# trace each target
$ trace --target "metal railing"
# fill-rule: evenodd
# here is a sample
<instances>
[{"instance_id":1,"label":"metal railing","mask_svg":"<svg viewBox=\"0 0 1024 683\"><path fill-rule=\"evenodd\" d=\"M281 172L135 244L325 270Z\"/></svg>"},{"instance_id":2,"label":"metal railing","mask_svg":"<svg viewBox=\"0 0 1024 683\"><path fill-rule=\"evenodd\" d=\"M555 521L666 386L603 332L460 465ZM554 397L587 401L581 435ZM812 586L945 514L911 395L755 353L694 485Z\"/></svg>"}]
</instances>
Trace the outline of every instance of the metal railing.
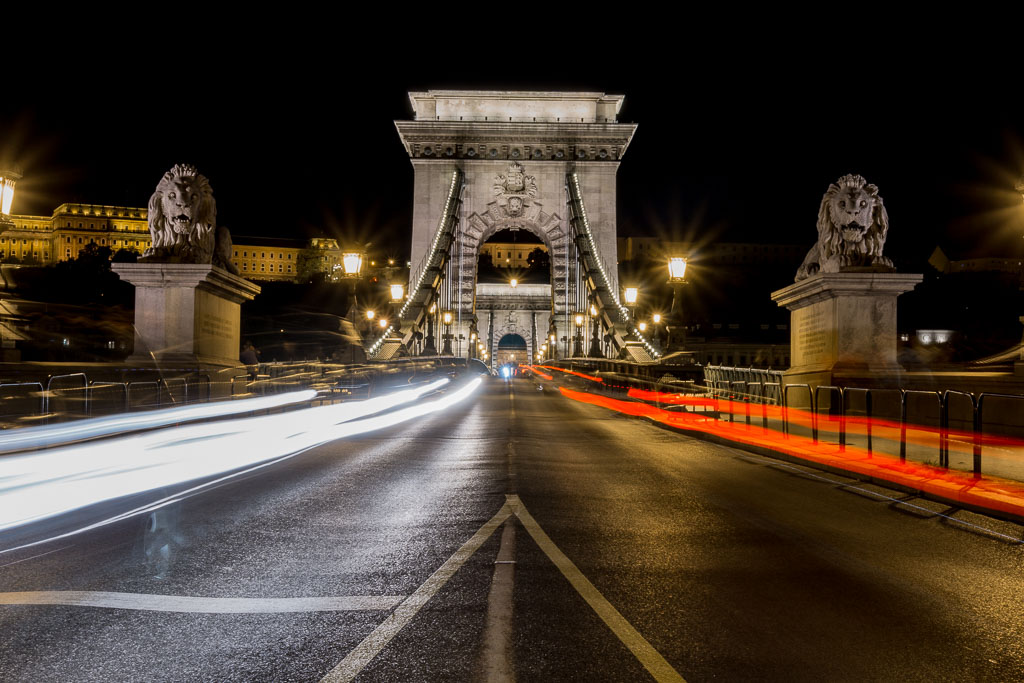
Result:
<instances>
[{"instance_id":1,"label":"metal railing","mask_svg":"<svg viewBox=\"0 0 1024 683\"><path fill-rule=\"evenodd\" d=\"M221 399L230 399L277 394L304 389L313 389L319 392L314 402L319 404L367 398L382 390L414 382L428 375L467 367L465 359L443 358L428 359L413 358L384 363L338 364L313 361L288 363L262 363L254 376L240 374L215 383L209 374L201 373L181 377L121 382L92 381L82 372L48 376L44 381L0 383L0 429L69 421L104 415L149 410Z\"/></svg>"},{"instance_id":2,"label":"metal railing","mask_svg":"<svg viewBox=\"0 0 1024 683\"><path fill-rule=\"evenodd\" d=\"M954 390L926 391L891 388L863 388L820 385L813 389L807 384L781 384L781 371L705 367L706 390L709 395L729 401L730 410L720 417L735 421L737 410L745 411L749 425L750 407L738 408L736 404L759 404L763 406L762 427L769 428L768 405L781 407L780 431L787 436L806 436L814 443L834 443L841 452L854 445L869 454L884 453L896 456L903 462L909 460L939 467L972 472L976 476L987 474L1024 482L1024 396L986 392L975 394Z\"/></svg>"}]
</instances>

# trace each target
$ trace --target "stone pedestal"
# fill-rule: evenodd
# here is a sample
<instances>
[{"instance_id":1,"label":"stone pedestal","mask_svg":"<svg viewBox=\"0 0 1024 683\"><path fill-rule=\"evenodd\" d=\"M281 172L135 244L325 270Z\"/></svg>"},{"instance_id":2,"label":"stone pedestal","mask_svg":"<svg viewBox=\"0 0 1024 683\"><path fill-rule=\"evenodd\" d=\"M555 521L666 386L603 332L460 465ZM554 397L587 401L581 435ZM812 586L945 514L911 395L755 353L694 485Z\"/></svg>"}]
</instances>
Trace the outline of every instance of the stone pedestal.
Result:
<instances>
[{"instance_id":1,"label":"stone pedestal","mask_svg":"<svg viewBox=\"0 0 1024 683\"><path fill-rule=\"evenodd\" d=\"M139 362L181 363L211 366L237 366L240 346L240 304L255 297L260 291L260 287L221 268L206 264L126 263L112 265L112 270L136 288L135 303L135 353L127 360Z\"/></svg>"},{"instance_id":2,"label":"stone pedestal","mask_svg":"<svg viewBox=\"0 0 1024 683\"><path fill-rule=\"evenodd\" d=\"M924 277L919 274L861 272L818 273L771 294L773 301L791 310L791 366L784 376L785 384L836 385L856 384L886 376L896 378L902 370L897 361L897 296L913 289Z\"/></svg>"}]
</instances>

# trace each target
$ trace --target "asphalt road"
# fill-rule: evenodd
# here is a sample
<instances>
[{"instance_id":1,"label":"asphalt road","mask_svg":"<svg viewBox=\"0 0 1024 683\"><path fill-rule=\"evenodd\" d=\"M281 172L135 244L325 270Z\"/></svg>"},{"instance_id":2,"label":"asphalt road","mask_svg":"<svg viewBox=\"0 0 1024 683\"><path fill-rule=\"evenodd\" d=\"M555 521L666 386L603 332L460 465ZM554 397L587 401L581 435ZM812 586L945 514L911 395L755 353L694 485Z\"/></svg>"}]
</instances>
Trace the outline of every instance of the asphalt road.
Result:
<instances>
[{"instance_id":1,"label":"asphalt road","mask_svg":"<svg viewBox=\"0 0 1024 683\"><path fill-rule=\"evenodd\" d=\"M123 680L310 681L351 679L362 681L579 680L673 680L1021 680L1024 676L1024 553L1021 528L848 480L706 443L561 397L528 381L491 379L470 399L441 414L329 444L145 516L0 556L0 679L14 681ZM103 605L22 604L32 600Z\"/></svg>"}]
</instances>

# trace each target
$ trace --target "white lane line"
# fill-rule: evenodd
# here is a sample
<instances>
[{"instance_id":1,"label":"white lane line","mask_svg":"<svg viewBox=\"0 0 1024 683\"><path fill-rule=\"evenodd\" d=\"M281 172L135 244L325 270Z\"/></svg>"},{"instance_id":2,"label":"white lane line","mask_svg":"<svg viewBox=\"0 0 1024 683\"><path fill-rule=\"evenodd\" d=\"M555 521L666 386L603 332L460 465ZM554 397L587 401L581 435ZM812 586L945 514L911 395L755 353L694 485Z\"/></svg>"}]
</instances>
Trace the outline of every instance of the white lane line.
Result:
<instances>
[{"instance_id":1,"label":"white lane line","mask_svg":"<svg viewBox=\"0 0 1024 683\"><path fill-rule=\"evenodd\" d=\"M402 602L389 617L372 632L333 669L324 676L322 682L352 681L398 632L408 624L418 612L495 531L513 513L507 503L486 523L411 595Z\"/></svg>"},{"instance_id":2,"label":"white lane line","mask_svg":"<svg viewBox=\"0 0 1024 683\"><path fill-rule=\"evenodd\" d=\"M506 495L507 503L534 540L570 583L598 615L657 681L668 681L684 683L684 679L660 654L615 608L582 573L576 566L551 540L525 508L517 495Z\"/></svg>"},{"instance_id":3,"label":"white lane line","mask_svg":"<svg viewBox=\"0 0 1024 683\"><path fill-rule=\"evenodd\" d=\"M480 661L481 674L478 679L490 683L509 683L515 680L512 653L514 572L515 524L511 517L504 525L488 598L488 605Z\"/></svg>"},{"instance_id":4,"label":"white lane line","mask_svg":"<svg viewBox=\"0 0 1024 683\"><path fill-rule=\"evenodd\" d=\"M389 610L402 601L406 596L344 596L288 598L221 598L92 591L29 591L0 593L0 605L61 605L169 612L242 614L332 611L352 611Z\"/></svg>"}]
</instances>

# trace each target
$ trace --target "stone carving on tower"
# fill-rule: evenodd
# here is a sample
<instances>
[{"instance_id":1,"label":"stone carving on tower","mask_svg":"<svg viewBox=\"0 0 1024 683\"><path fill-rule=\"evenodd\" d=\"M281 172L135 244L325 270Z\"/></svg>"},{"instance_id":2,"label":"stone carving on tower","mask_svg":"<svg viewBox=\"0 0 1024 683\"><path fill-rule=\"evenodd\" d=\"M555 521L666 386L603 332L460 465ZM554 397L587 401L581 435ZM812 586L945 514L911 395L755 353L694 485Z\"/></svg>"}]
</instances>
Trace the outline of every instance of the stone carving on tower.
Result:
<instances>
[{"instance_id":1,"label":"stone carving on tower","mask_svg":"<svg viewBox=\"0 0 1024 683\"><path fill-rule=\"evenodd\" d=\"M845 175L829 186L821 201L817 224L818 240L808 253L795 276L795 281L801 281L817 273L834 273L850 270L872 270L878 272L891 272L895 270L892 261L882 255L889 225L888 216L876 186L868 183L861 175Z\"/></svg>"},{"instance_id":2,"label":"stone carving on tower","mask_svg":"<svg viewBox=\"0 0 1024 683\"><path fill-rule=\"evenodd\" d=\"M534 176L526 175L523 166L517 162L513 162L509 167L505 175L497 174L493 191L498 205L504 209L510 217L522 216L527 205L538 193L537 185Z\"/></svg>"},{"instance_id":3,"label":"stone carving on tower","mask_svg":"<svg viewBox=\"0 0 1024 683\"><path fill-rule=\"evenodd\" d=\"M142 262L208 264L221 267L237 276L238 270L232 263L232 247L230 234L226 227L216 225L216 204L209 181L193 165L177 164L163 175L148 203L148 223L153 244L143 253Z\"/></svg>"}]
</instances>

